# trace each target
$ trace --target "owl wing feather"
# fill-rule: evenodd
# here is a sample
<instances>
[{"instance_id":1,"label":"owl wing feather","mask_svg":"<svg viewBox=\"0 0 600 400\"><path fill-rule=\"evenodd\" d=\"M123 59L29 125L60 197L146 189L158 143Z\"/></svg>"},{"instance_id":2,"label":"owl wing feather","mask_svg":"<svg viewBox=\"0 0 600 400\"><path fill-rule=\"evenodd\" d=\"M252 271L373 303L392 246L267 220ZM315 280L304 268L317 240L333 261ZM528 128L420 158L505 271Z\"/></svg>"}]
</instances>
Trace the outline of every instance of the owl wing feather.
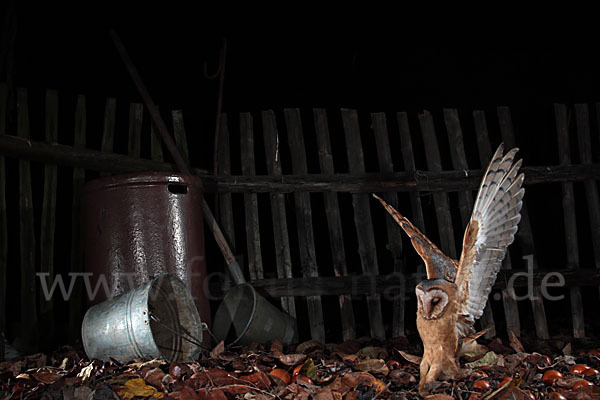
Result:
<instances>
[{"instance_id":1,"label":"owl wing feather","mask_svg":"<svg viewBox=\"0 0 600 400\"><path fill-rule=\"evenodd\" d=\"M473 332L473 324L482 314L508 246L513 242L519 221L524 191L522 187L524 175L518 173L522 161L513 161L518 148L513 148L503 156L503 145L501 144L494 155L483 177L468 226L465 232L462 251L455 279L460 294L459 305L461 312L456 326L460 336L467 336Z\"/></svg>"},{"instance_id":2,"label":"owl wing feather","mask_svg":"<svg viewBox=\"0 0 600 400\"><path fill-rule=\"evenodd\" d=\"M405 232L409 237L414 248L424 261L426 266L427 278L432 279L442 278L448 281L454 282L458 264L457 261L447 256L432 242L413 224L390 205L378 196L374 194L373 195L384 207Z\"/></svg>"}]
</instances>

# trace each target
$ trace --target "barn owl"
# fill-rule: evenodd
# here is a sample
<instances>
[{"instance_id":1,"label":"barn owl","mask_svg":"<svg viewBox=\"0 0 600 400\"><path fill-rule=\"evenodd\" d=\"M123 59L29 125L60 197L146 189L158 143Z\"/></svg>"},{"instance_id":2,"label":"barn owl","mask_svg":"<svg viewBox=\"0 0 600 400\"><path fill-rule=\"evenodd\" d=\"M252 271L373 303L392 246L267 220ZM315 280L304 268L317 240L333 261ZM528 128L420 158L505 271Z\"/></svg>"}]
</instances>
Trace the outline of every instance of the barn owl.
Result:
<instances>
[{"instance_id":1,"label":"barn owl","mask_svg":"<svg viewBox=\"0 0 600 400\"><path fill-rule=\"evenodd\" d=\"M379 197L374 194L410 238L413 245L426 264L427 279L417 284L415 289L418 302L417 317L417 327L424 346L424 353L420 366L420 391L428 382L459 377L458 353L460 341L474 333L473 325L482 314L508 246L513 242L519 221L524 193L522 186L524 175L518 173L522 160L513 162L518 149L514 148L503 155L502 143L495 153L483 177L468 225L465 231L461 256L458 261L447 256L408 220Z\"/></svg>"}]
</instances>

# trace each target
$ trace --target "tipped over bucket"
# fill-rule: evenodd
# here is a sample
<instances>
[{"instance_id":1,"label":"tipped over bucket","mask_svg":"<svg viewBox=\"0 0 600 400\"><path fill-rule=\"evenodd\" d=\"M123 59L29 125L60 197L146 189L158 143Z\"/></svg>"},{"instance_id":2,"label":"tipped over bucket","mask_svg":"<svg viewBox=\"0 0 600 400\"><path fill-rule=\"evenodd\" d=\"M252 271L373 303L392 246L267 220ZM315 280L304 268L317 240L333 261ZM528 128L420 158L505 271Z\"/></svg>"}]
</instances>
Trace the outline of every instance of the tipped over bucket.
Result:
<instances>
[{"instance_id":1,"label":"tipped over bucket","mask_svg":"<svg viewBox=\"0 0 600 400\"><path fill-rule=\"evenodd\" d=\"M196 360L201 352L200 344L202 340L202 324L191 294L184 283L172 274L162 274L154 279L136 288L91 307L85 314L82 326L82 339L85 351L89 358L98 358L106 361L112 358L121 362L126 362L136 358L163 358L169 361L179 361L184 362Z\"/></svg>"},{"instance_id":2,"label":"tipped over bucket","mask_svg":"<svg viewBox=\"0 0 600 400\"><path fill-rule=\"evenodd\" d=\"M222 340L229 344L237 343L243 345L254 343L262 343L275 339L285 344L291 344L295 338L295 319L280 310L259 294L255 290L250 284L244 283L230 289L217 309L213 324L213 331L217 340Z\"/></svg>"}]
</instances>

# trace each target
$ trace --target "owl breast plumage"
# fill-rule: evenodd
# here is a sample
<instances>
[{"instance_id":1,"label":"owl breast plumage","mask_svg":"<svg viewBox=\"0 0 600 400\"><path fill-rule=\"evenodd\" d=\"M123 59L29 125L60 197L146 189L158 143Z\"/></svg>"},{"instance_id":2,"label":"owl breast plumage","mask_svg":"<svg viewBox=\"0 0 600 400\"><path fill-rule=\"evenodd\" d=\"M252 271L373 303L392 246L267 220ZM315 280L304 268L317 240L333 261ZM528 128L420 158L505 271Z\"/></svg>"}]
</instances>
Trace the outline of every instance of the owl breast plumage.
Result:
<instances>
[{"instance_id":1,"label":"owl breast plumage","mask_svg":"<svg viewBox=\"0 0 600 400\"><path fill-rule=\"evenodd\" d=\"M513 241L518 228L524 193L522 186L524 177L519 171L522 161L513 161L518 149L513 148L504 155L502 143L495 153L483 177L468 225L464 234L462 251L459 261L447 256L406 218L380 198L374 195L383 205L410 238L414 248L425 262L427 279L419 283L415 289L418 301L417 326L424 345L424 353L421 369L420 389L429 381L455 377L458 372L458 362L456 358L459 340L474 333L473 325L481 316L508 247Z\"/></svg>"}]
</instances>

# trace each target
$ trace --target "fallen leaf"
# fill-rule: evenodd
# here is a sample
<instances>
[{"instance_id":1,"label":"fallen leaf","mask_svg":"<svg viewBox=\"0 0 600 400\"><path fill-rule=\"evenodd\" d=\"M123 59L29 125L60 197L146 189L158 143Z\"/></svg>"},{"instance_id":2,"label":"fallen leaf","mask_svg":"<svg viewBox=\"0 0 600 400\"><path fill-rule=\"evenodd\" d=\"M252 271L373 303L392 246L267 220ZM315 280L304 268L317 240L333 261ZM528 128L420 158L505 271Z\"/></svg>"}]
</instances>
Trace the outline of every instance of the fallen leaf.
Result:
<instances>
[{"instance_id":1,"label":"fallen leaf","mask_svg":"<svg viewBox=\"0 0 600 400\"><path fill-rule=\"evenodd\" d=\"M298 345L295 351L298 353L305 354L311 351L316 348L322 348L322 344L320 341L316 340L309 340Z\"/></svg>"},{"instance_id":2,"label":"fallen leaf","mask_svg":"<svg viewBox=\"0 0 600 400\"><path fill-rule=\"evenodd\" d=\"M380 374L386 375L390 372L384 360L380 359L368 359L360 362L355 365L355 369L361 371L382 373Z\"/></svg>"},{"instance_id":3,"label":"fallen leaf","mask_svg":"<svg viewBox=\"0 0 600 400\"><path fill-rule=\"evenodd\" d=\"M93 371L94 367L92 362L90 362L86 367L82 368L82 369L77 375L77 377L81 378L83 382L90 378L91 374Z\"/></svg>"},{"instance_id":4,"label":"fallen leaf","mask_svg":"<svg viewBox=\"0 0 600 400\"><path fill-rule=\"evenodd\" d=\"M128 364L128 366L133 367L139 369L146 367L151 368L155 368L165 364L167 363L163 360L159 359L152 359L152 360L140 362L136 362Z\"/></svg>"},{"instance_id":5,"label":"fallen leaf","mask_svg":"<svg viewBox=\"0 0 600 400\"><path fill-rule=\"evenodd\" d=\"M525 351L523 347L523 346L518 338L511 329L510 331L509 329L509 343L511 348L517 353L524 353Z\"/></svg>"},{"instance_id":6,"label":"fallen leaf","mask_svg":"<svg viewBox=\"0 0 600 400\"><path fill-rule=\"evenodd\" d=\"M224 341L220 341L212 350L210 353L210 357L212 358L216 358L225 351L225 348Z\"/></svg>"},{"instance_id":7,"label":"fallen leaf","mask_svg":"<svg viewBox=\"0 0 600 400\"><path fill-rule=\"evenodd\" d=\"M502 389L500 393L496 394L493 398L495 400L531 400L529 394L520 389L516 387L509 387L505 389ZM485 399L490 399L493 397L487 397Z\"/></svg>"},{"instance_id":8,"label":"fallen leaf","mask_svg":"<svg viewBox=\"0 0 600 400\"><path fill-rule=\"evenodd\" d=\"M466 363L465 366L472 369L476 368L480 368L484 366L491 366L496 365L501 358L501 356L499 356L495 353L493 351L489 351L483 356L477 360L473 362L469 363Z\"/></svg>"},{"instance_id":9,"label":"fallen leaf","mask_svg":"<svg viewBox=\"0 0 600 400\"><path fill-rule=\"evenodd\" d=\"M184 386L181 391L169 393L169 397L180 400L198 400L202 398L194 391L194 390L187 386Z\"/></svg>"},{"instance_id":10,"label":"fallen leaf","mask_svg":"<svg viewBox=\"0 0 600 400\"><path fill-rule=\"evenodd\" d=\"M144 380L140 378L136 378L128 381L122 386L118 386L116 391L119 396L124 400L128 400L132 399L137 396L144 397L151 397L159 399L163 398L164 394L160 392L159 393L155 387L146 384Z\"/></svg>"},{"instance_id":11,"label":"fallen leaf","mask_svg":"<svg viewBox=\"0 0 600 400\"><path fill-rule=\"evenodd\" d=\"M288 354L286 355L282 355L278 357L279 361L288 366L293 366L298 364L302 362L307 358L307 354Z\"/></svg>"},{"instance_id":12,"label":"fallen leaf","mask_svg":"<svg viewBox=\"0 0 600 400\"><path fill-rule=\"evenodd\" d=\"M253 386L261 389L265 389L271 385L271 381L265 373L261 371L257 371L257 372L247 375L239 377L239 381L247 382L251 383Z\"/></svg>"},{"instance_id":13,"label":"fallen leaf","mask_svg":"<svg viewBox=\"0 0 600 400\"><path fill-rule=\"evenodd\" d=\"M431 394L433 395L429 395L424 398L426 400L453 400L453 397L446 394Z\"/></svg>"},{"instance_id":14,"label":"fallen leaf","mask_svg":"<svg viewBox=\"0 0 600 400\"><path fill-rule=\"evenodd\" d=\"M358 356L365 356L365 358L372 359L387 359L388 357L388 353L386 349L382 347L376 347L371 346L363 348L354 354Z\"/></svg>"},{"instance_id":15,"label":"fallen leaf","mask_svg":"<svg viewBox=\"0 0 600 400\"><path fill-rule=\"evenodd\" d=\"M422 358L422 357L412 355L403 351L398 350L399 354L408 361L415 364L420 365Z\"/></svg>"},{"instance_id":16,"label":"fallen leaf","mask_svg":"<svg viewBox=\"0 0 600 400\"><path fill-rule=\"evenodd\" d=\"M212 389L207 389L199 390L197 393L199 399L202 400L228 400L228 398L222 390L218 388L210 388Z\"/></svg>"},{"instance_id":17,"label":"fallen leaf","mask_svg":"<svg viewBox=\"0 0 600 400\"><path fill-rule=\"evenodd\" d=\"M221 386L220 388L223 392L231 395L235 398L238 398L239 395L244 395L253 391L253 387L243 384L234 384L232 385Z\"/></svg>"},{"instance_id":18,"label":"fallen leaf","mask_svg":"<svg viewBox=\"0 0 600 400\"><path fill-rule=\"evenodd\" d=\"M297 367L294 369L293 378L297 375L302 375L307 377L315 381L318 380L315 368L314 362L312 358L308 358L302 365Z\"/></svg>"},{"instance_id":19,"label":"fallen leaf","mask_svg":"<svg viewBox=\"0 0 600 400\"><path fill-rule=\"evenodd\" d=\"M52 384L59 380L62 376L63 375L53 372L36 372L38 373L33 373L32 372L31 377L40 382L46 384Z\"/></svg>"},{"instance_id":20,"label":"fallen leaf","mask_svg":"<svg viewBox=\"0 0 600 400\"><path fill-rule=\"evenodd\" d=\"M412 374L406 371L399 369L390 371L389 376L390 380L399 385L406 386L411 384L416 383L416 377Z\"/></svg>"},{"instance_id":21,"label":"fallen leaf","mask_svg":"<svg viewBox=\"0 0 600 400\"><path fill-rule=\"evenodd\" d=\"M334 392L329 389L325 388L318 388L315 396L315 400L338 400L342 399L342 395L340 393Z\"/></svg>"},{"instance_id":22,"label":"fallen leaf","mask_svg":"<svg viewBox=\"0 0 600 400\"><path fill-rule=\"evenodd\" d=\"M376 378L372 374L365 372L352 372L344 375L342 379L342 383L347 386L351 388L355 388L359 385L372 386L375 388L376 392L382 391L386 386L382 381Z\"/></svg>"},{"instance_id":23,"label":"fallen leaf","mask_svg":"<svg viewBox=\"0 0 600 400\"><path fill-rule=\"evenodd\" d=\"M571 343L568 343L567 345L563 347L562 352L563 354L567 356L571 355L572 351L572 348Z\"/></svg>"},{"instance_id":24,"label":"fallen leaf","mask_svg":"<svg viewBox=\"0 0 600 400\"><path fill-rule=\"evenodd\" d=\"M162 381L166 374L159 368L154 368L146 373L144 377L145 381L149 384L154 386L158 388L163 388Z\"/></svg>"}]
</instances>

